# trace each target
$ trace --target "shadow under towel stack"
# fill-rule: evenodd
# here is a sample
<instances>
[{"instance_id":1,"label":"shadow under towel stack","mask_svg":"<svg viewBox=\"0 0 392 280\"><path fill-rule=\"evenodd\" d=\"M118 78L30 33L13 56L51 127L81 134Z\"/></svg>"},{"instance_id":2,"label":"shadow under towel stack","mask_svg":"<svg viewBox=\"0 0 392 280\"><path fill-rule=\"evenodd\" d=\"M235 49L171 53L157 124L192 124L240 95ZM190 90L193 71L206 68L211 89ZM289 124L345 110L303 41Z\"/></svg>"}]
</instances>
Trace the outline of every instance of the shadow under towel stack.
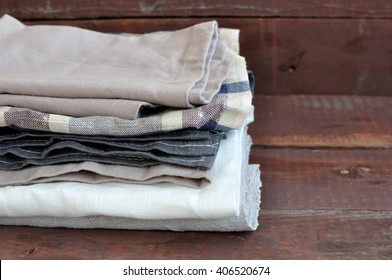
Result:
<instances>
[{"instance_id":1,"label":"shadow under towel stack","mask_svg":"<svg viewBox=\"0 0 392 280\"><path fill-rule=\"evenodd\" d=\"M0 21L0 224L51 227L131 229L140 230L207 231L251 231L257 229L261 187L259 165L249 165L251 139L247 132L247 126L253 119L252 92L245 61L239 54L239 30L218 28L216 21L206 22L173 32L160 32L141 35L124 34L118 35L101 33L73 27L59 26L26 26L6 14Z\"/></svg>"}]
</instances>

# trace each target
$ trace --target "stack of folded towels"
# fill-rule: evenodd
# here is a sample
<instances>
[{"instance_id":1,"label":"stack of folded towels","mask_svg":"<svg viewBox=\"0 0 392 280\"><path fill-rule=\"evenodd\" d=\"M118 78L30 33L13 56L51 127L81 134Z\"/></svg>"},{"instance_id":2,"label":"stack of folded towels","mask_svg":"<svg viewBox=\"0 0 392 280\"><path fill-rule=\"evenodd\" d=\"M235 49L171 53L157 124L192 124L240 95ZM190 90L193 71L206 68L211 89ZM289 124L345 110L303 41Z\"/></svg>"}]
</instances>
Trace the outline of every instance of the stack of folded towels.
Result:
<instances>
[{"instance_id":1,"label":"stack of folded towels","mask_svg":"<svg viewBox=\"0 0 392 280\"><path fill-rule=\"evenodd\" d=\"M248 231L257 229L261 187L259 166L248 164L251 141L246 128L253 118L251 85L244 58L239 55L239 30L219 28L214 20L171 32L159 32L141 35L121 34L106 34L73 27L55 26L27 26L6 14L0 21L0 224L54 227L135 229L141 230L210 231Z\"/></svg>"}]
</instances>

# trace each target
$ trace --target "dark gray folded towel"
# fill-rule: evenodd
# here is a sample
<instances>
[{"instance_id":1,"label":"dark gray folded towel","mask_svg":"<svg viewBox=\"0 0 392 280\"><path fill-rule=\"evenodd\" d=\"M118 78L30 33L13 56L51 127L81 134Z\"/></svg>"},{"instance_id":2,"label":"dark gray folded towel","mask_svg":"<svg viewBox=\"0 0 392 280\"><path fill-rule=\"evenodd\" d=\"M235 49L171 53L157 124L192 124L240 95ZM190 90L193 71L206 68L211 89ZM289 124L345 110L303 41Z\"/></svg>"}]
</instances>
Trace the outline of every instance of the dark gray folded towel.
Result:
<instances>
[{"instance_id":1,"label":"dark gray folded towel","mask_svg":"<svg viewBox=\"0 0 392 280\"><path fill-rule=\"evenodd\" d=\"M17 131L8 128L0 129L0 133L3 132L0 138L0 170L16 170L35 165L40 166L56 164L73 163L88 161L101 163L141 167L156 165L162 163L167 163L201 169L210 169L216 157L223 132L206 131L202 132L194 131L179 131L168 134L161 134L151 135L144 138L138 137L126 138L128 137L89 136L49 133L41 133Z\"/></svg>"}]
</instances>

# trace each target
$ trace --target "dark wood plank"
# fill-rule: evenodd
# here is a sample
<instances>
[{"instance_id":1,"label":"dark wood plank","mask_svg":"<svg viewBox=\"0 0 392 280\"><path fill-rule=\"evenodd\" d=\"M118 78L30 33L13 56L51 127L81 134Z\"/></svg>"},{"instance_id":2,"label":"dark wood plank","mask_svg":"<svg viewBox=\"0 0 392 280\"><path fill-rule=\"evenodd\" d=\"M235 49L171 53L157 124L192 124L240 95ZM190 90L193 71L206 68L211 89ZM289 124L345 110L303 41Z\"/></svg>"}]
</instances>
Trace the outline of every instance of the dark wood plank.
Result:
<instances>
[{"instance_id":1,"label":"dark wood plank","mask_svg":"<svg viewBox=\"0 0 392 280\"><path fill-rule=\"evenodd\" d=\"M392 116L392 101L391 97L351 96L300 96L255 96L254 103L256 108L255 121L250 127L250 131L254 137L254 144L272 147L321 147L344 148L390 148L392 144L392 126L391 122Z\"/></svg>"},{"instance_id":2,"label":"dark wood plank","mask_svg":"<svg viewBox=\"0 0 392 280\"><path fill-rule=\"evenodd\" d=\"M260 230L250 233L207 233L189 232L183 233L143 231L97 230L79 230L0 226L0 238L2 242L0 249L0 259L6 259L392 259L392 249L391 245L392 231L392 213L388 212L374 217L365 215L326 213L319 215L305 215L301 213L281 214L277 212L262 213Z\"/></svg>"},{"instance_id":3,"label":"dark wood plank","mask_svg":"<svg viewBox=\"0 0 392 280\"><path fill-rule=\"evenodd\" d=\"M391 101L385 97L293 96L256 96L254 102L256 106L256 121L249 130L258 144L253 148L250 161L261 165L263 186L262 193L262 207L260 211L260 228L254 233L206 233L192 232L180 233L148 231L93 230L82 230L0 226L0 259L238 259L392 259L392 196L391 192L392 162L389 146L370 146L379 137L383 138L391 117L388 109ZM368 137L356 138L352 142L339 138L348 133L355 135L359 130L365 135L374 135L365 141ZM312 141L325 138L318 146L324 145L324 149L316 148ZM335 149L336 143L345 143L346 149ZM306 138L299 147L295 147L296 140ZM352 149L359 143L365 146ZM274 141L266 141L269 134ZM289 135L300 135L293 138Z\"/></svg>"},{"instance_id":4,"label":"dark wood plank","mask_svg":"<svg viewBox=\"0 0 392 280\"><path fill-rule=\"evenodd\" d=\"M326 150L304 149L266 149L254 147L251 154L251 162L260 164L263 184L262 191L262 210L341 210L392 211L392 153L388 150Z\"/></svg>"},{"instance_id":5,"label":"dark wood plank","mask_svg":"<svg viewBox=\"0 0 392 280\"><path fill-rule=\"evenodd\" d=\"M263 0L225 1L221 0L215 1L195 0L191 1L179 0L140 0L136 1L116 0L109 1L101 0L66 1L56 0L36 0L32 1L24 0L2 0L0 4L0 12L12 14L18 17L26 19L60 18L64 19L110 17L200 17L204 16L271 17L347 17L390 18L392 14L392 4L386 0L353 0L341 2L333 0L303 0L295 1L283 0L273 1Z\"/></svg>"},{"instance_id":6,"label":"dark wood plank","mask_svg":"<svg viewBox=\"0 0 392 280\"><path fill-rule=\"evenodd\" d=\"M241 32L241 54L246 57L249 69L253 70L256 76L256 94L271 95L311 94L318 95L390 95L392 86L392 35L392 24L387 20L365 20L321 19L268 19L250 18L246 19L226 18L218 18L221 27L239 28ZM72 21L60 21L30 22L30 24L62 24L73 25L105 32L129 32L140 33L161 30L173 30L211 19L212 18L158 18L156 19L98 20Z\"/></svg>"}]
</instances>

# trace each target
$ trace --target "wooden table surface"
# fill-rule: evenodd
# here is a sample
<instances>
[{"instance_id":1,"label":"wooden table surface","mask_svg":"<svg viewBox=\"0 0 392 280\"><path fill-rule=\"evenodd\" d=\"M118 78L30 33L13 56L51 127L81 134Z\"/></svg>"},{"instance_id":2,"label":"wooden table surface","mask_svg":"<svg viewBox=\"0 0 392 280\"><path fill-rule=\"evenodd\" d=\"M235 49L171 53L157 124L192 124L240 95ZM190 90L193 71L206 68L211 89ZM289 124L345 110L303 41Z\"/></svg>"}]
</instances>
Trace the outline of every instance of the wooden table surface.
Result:
<instances>
[{"instance_id":1,"label":"wooden table surface","mask_svg":"<svg viewBox=\"0 0 392 280\"><path fill-rule=\"evenodd\" d=\"M0 259L7 259L392 259L392 155L391 151L392 135L392 99L388 97L295 95L289 96L256 96L254 102L256 109L255 121L249 129L255 143L251 153L251 162L261 164L263 186L262 191L262 202L259 219L260 225L257 231L244 233L222 233L107 230L80 230L59 228L55 229L26 227L0 226Z\"/></svg>"}]
</instances>

